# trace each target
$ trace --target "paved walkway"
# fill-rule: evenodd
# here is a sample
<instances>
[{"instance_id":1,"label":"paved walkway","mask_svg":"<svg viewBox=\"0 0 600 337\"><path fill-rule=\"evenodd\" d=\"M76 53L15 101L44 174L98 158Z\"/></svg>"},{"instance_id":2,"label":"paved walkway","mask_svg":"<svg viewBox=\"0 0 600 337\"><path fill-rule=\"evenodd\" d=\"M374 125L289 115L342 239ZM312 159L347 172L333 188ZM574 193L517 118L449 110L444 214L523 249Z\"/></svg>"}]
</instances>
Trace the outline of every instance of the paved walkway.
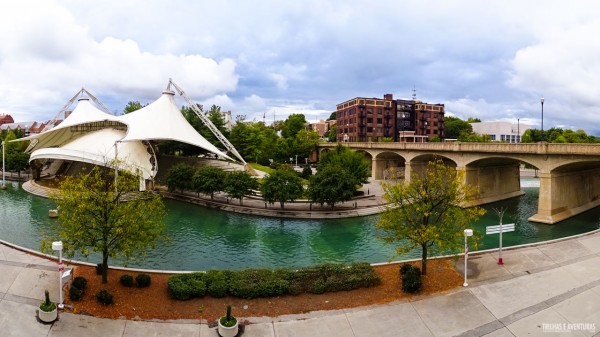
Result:
<instances>
[{"instance_id":1,"label":"paved walkway","mask_svg":"<svg viewBox=\"0 0 600 337\"><path fill-rule=\"evenodd\" d=\"M496 265L497 252L472 255L469 259L469 287L456 289L448 293L368 307L266 318L245 318L251 323L244 327L243 337L302 337L335 336L346 337L383 336L600 336L600 232L536 246L503 251L504 266ZM198 337L217 336L216 329L200 321L138 321L101 319L88 316L62 313L58 321L51 325L37 323L35 314L45 289L56 289L58 275L55 262L0 244L0 337L17 336L118 336L194 336ZM456 266L464 264L461 258ZM559 333L550 333L553 328Z\"/></svg>"}]
</instances>

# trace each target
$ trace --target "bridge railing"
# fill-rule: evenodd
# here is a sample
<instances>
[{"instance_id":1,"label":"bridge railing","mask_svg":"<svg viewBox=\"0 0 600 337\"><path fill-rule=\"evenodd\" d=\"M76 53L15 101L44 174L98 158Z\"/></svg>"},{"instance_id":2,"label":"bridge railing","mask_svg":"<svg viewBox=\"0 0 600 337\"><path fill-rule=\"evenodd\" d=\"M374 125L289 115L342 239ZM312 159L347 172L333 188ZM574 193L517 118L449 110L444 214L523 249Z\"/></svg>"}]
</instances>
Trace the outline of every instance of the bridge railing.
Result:
<instances>
[{"instance_id":1,"label":"bridge railing","mask_svg":"<svg viewBox=\"0 0 600 337\"><path fill-rule=\"evenodd\" d=\"M375 149L380 150L384 149L395 150L411 150L424 151L467 152L498 153L546 154L595 155L600 156L600 144L560 143L548 143L544 142L534 143L502 143L498 142L486 143L457 142L441 143L433 143L383 142L350 142L346 143L320 143L317 148L332 148L340 144L355 149Z\"/></svg>"}]
</instances>

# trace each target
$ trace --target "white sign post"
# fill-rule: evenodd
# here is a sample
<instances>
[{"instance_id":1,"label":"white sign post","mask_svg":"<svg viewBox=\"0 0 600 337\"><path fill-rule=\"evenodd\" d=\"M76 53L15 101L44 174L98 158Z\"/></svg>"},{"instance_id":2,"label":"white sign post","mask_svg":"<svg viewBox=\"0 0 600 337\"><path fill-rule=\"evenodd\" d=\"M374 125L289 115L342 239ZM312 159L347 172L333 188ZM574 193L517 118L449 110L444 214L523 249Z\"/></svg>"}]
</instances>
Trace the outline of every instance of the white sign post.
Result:
<instances>
[{"instance_id":1,"label":"white sign post","mask_svg":"<svg viewBox=\"0 0 600 337\"><path fill-rule=\"evenodd\" d=\"M502 224L502 219L505 209L495 211L499 214L500 221L498 226L486 226L486 235L491 234L499 234L499 254L498 265L503 265L502 252L502 242L503 244L502 233L505 232L511 232L515 230L515 223L509 224Z\"/></svg>"},{"instance_id":2,"label":"white sign post","mask_svg":"<svg viewBox=\"0 0 600 337\"><path fill-rule=\"evenodd\" d=\"M64 308L63 299L63 291L62 287L63 279L62 275L64 270L64 265L62 259L62 255L63 245L62 241L56 241L52 243L52 249L59 252L59 264L58 262L59 269L58 267L59 273L59 302L58 306L59 310Z\"/></svg>"},{"instance_id":3,"label":"white sign post","mask_svg":"<svg viewBox=\"0 0 600 337\"><path fill-rule=\"evenodd\" d=\"M468 286L467 279L467 271L468 251L468 247L467 238L473 235L473 230L471 229L465 229L463 233L464 235L465 245L464 250L465 248L464 259L464 280L463 287L467 287Z\"/></svg>"}]
</instances>

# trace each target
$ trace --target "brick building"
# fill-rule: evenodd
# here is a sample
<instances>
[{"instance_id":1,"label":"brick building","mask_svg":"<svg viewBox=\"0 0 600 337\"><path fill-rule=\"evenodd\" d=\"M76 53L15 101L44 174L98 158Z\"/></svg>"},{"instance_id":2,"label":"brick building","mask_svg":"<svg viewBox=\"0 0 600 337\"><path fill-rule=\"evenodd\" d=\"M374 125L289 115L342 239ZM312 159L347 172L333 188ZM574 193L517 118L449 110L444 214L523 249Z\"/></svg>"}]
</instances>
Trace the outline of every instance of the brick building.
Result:
<instances>
[{"instance_id":1,"label":"brick building","mask_svg":"<svg viewBox=\"0 0 600 337\"><path fill-rule=\"evenodd\" d=\"M438 137L444 140L444 105L424 103L418 100L394 100L392 94L385 94L383 98L366 98L358 97L336 105L337 133L337 142L359 142L392 140L397 141L414 141L415 137L408 138L399 136L410 133L420 139Z\"/></svg>"}]
</instances>

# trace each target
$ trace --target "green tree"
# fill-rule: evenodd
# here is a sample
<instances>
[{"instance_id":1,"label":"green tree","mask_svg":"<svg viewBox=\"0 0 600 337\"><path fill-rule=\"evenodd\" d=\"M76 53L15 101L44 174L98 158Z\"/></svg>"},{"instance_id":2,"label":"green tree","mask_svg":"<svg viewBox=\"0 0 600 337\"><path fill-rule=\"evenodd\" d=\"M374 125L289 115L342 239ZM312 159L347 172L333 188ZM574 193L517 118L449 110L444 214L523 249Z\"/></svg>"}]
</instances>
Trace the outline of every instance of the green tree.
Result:
<instances>
[{"instance_id":1,"label":"green tree","mask_svg":"<svg viewBox=\"0 0 600 337\"><path fill-rule=\"evenodd\" d=\"M281 209L284 209L285 202L293 201L301 197L303 193L303 187L302 180L290 166L282 166L282 168L276 170L272 173L264 178L261 187L261 191L263 199L271 204L278 202L280 203Z\"/></svg>"},{"instance_id":2,"label":"green tree","mask_svg":"<svg viewBox=\"0 0 600 337\"><path fill-rule=\"evenodd\" d=\"M299 131L304 129L306 122L304 114L291 114L283 123L281 127L281 136L284 138L294 138Z\"/></svg>"},{"instance_id":3,"label":"green tree","mask_svg":"<svg viewBox=\"0 0 600 337\"><path fill-rule=\"evenodd\" d=\"M191 165L184 163L178 163L171 168L168 172L165 181L168 187L168 190L172 192L178 189L182 192L187 189L192 189L192 179L194 175L195 171Z\"/></svg>"},{"instance_id":4,"label":"green tree","mask_svg":"<svg viewBox=\"0 0 600 337\"><path fill-rule=\"evenodd\" d=\"M308 192L309 197L312 202L320 204L322 207L326 202L333 209L336 203L350 200L354 194L356 189L355 180L348 171L344 167L336 165L329 165L317 170L317 173L310 177L309 181Z\"/></svg>"},{"instance_id":5,"label":"green tree","mask_svg":"<svg viewBox=\"0 0 600 337\"><path fill-rule=\"evenodd\" d=\"M461 207L473 193L472 187L462 184L462 177L455 169L444 164L442 160L437 159L427 164L425 171L413 173L409 184L400 183L394 184L383 184L385 200L390 204L375 227L379 230L378 237L387 244L400 244L395 248L398 254L409 252L416 248L421 248L422 272L424 276L427 272L427 258L432 253L455 251L461 248L463 240L463 230L485 213L484 209L478 207L466 208Z\"/></svg>"},{"instance_id":6,"label":"green tree","mask_svg":"<svg viewBox=\"0 0 600 337\"><path fill-rule=\"evenodd\" d=\"M148 104L143 105L138 101L129 101L123 110L123 114L127 114L140 109L148 105Z\"/></svg>"},{"instance_id":7,"label":"green tree","mask_svg":"<svg viewBox=\"0 0 600 337\"><path fill-rule=\"evenodd\" d=\"M29 161L30 155L24 152L29 142L14 142L17 138L22 137L22 133L16 132L14 131L20 131L17 129L7 132L4 140L6 145L5 154L5 159L6 169L9 171L17 172L19 179L21 172L29 167Z\"/></svg>"},{"instance_id":8,"label":"green tree","mask_svg":"<svg viewBox=\"0 0 600 337\"><path fill-rule=\"evenodd\" d=\"M465 132L467 133L471 133L473 129L470 123L462 120L456 117L447 116L444 120L445 134L446 138L453 139L458 139L461 133Z\"/></svg>"},{"instance_id":9,"label":"green tree","mask_svg":"<svg viewBox=\"0 0 600 337\"><path fill-rule=\"evenodd\" d=\"M368 182L368 178L370 175L370 166L368 161L363 154L362 154L340 144L330 151L323 152L317 167L317 171L321 170L325 167L331 165L338 166L347 170L354 184L357 185L363 184Z\"/></svg>"},{"instance_id":10,"label":"green tree","mask_svg":"<svg viewBox=\"0 0 600 337\"><path fill-rule=\"evenodd\" d=\"M337 118L337 112L335 111L333 112L332 112L327 120L336 120Z\"/></svg>"},{"instance_id":11,"label":"green tree","mask_svg":"<svg viewBox=\"0 0 600 337\"><path fill-rule=\"evenodd\" d=\"M230 197L240 199L240 205L244 204L243 203L243 197L251 194L253 190L258 188L258 184L257 180L253 178L248 172L244 171L235 171L227 174L225 180L225 190L229 195Z\"/></svg>"},{"instance_id":12,"label":"green tree","mask_svg":"<svg viewBox=\"0 0 600 337\"><path fill-rule=\"evenodd\" d=\"M223 191L225 187L225 179L226 175L225 171L219 168L210 166L202 166L194 173L192 181L193 188L196 192L200 193L209 194L212 201L215 192Z\"/></svg>"},{"instance_id":13,"label":"green tree","mask_svg":"<svg viewBox=\"0 0 600 337\"><path fill-rule=\"evenodd\" d=\"M333 125L328 132L327 137L328 141L331 142L336 142L337 140L337 125Z\"/></svg>"},{"instance_id":14,"label":"green tree","mask_svg":"<svg viewBox=\"0 0 600 337\"><path fill-rule=\"evenodd\" d=\"M237 122L232 128L229 139L242 156L248 160L253 160L260 163L264 162L268 159L273 159L274 157L275 146L273 146L277 141L278 138L273 128L265 126L264 122L245 122L242 118L238 118Z\"/></svg>"},{"instance_id":15,"label":"green tree","mask_svg":"<svg viewBox=\"0 0 600 337\"><path fill-rule=\"evenodd\" d=\"M300 158L307 158L313 152L320 141L318 133L312 130L300 130L296 135L293 144L293 155L296 156L296 155Z\"/></svg>"},{"instance_id":16,"label":"green tree","mask_svg":"<svg viewBox=\"0 0 600 337\"><path fill-rule=\"evenodd\" d=\"M77 251L87 257L91 251L98 252L102 255L102 283L107 283L108 261L109 257L121 256L127 258L142 256L146 250L154 247L156 242L164 233L164 206L160 195L149 192L139 192L139 177L120 171L115 188L114 172L110 169L95 167L91 172L77 176L67 176L60 186L60 190L52 198L61 213L53 231L63 240L65 252L70 257ZM43 244L47 247L50 241L46 240Z\"/></svg>"},{"instance_id":17,"label":"green tree","mask_svg":"<svg viewBox=\"0 0 600 337\"><path fill-rule=\"evenodd\" d=\"M467 123L472 123L481 122L481 119L479 118L470 117L467 119Z\"/></svg>"}]
</instances>

